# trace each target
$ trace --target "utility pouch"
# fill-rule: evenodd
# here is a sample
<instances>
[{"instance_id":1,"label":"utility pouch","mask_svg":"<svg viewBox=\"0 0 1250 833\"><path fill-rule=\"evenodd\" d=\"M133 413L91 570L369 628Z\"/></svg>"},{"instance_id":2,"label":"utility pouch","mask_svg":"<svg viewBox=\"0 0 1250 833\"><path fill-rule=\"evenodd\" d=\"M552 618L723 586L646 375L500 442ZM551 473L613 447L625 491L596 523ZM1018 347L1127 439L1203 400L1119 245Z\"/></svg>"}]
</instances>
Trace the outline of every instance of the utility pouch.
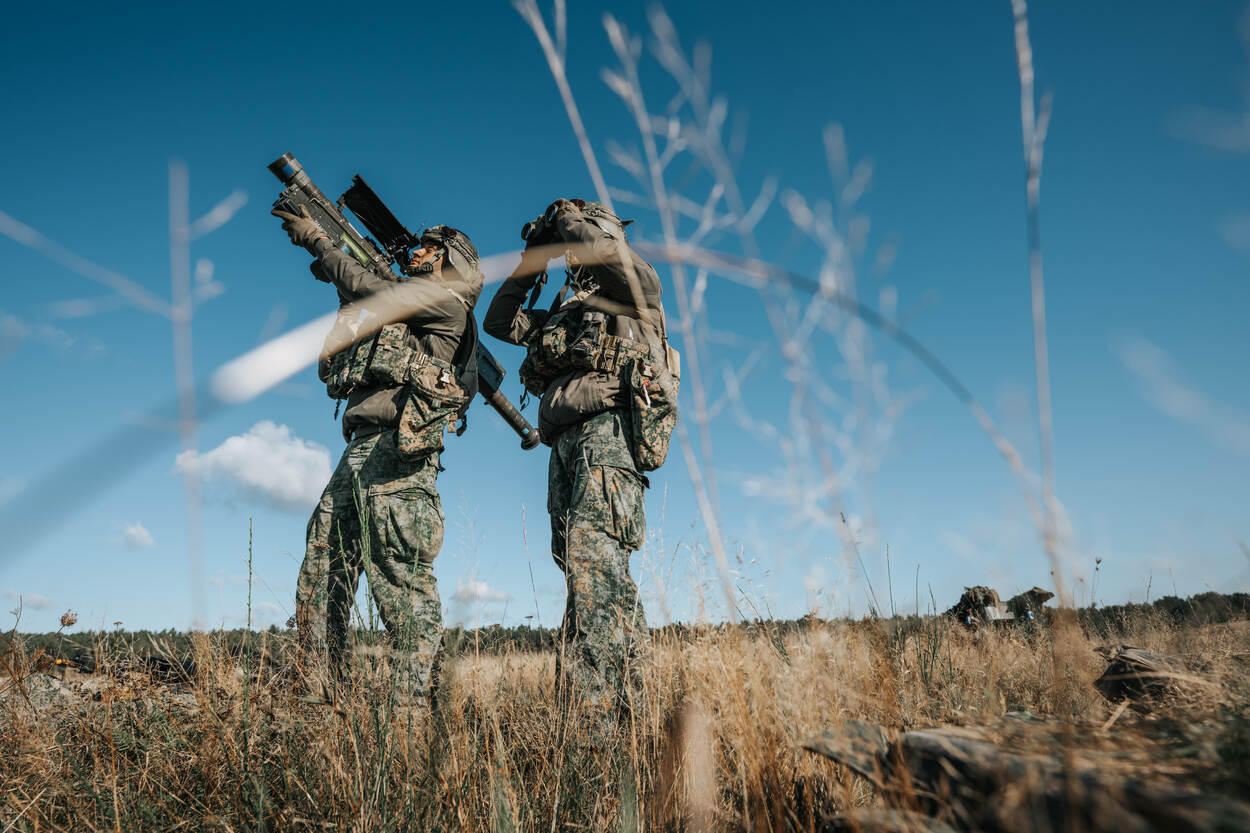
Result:
<instances>
[{"instance_id":1,"label":"utility pouch","mask_svg":"<svg viewBox=\"0 0 1250 833\"><path fill-rule=\"evenodd\" d=\"M357 349L368 350L368 345L360 345L355 342L356 327L350 315L340 309L333 326L327 335L318 360L318 378L326 384L328 396L335 399L342 399L349 395L354 385L359 379L354 380L350 378L352 364ZM348 344L333 353L329 352L331 345Z\"/></svg>"},{"instance_id":2,"label":"utility pouch","mask_svg":"<svg viewBox=\"0 0 1250 833\"><path fill-rule=\"evenodd\" d=\"M334 354L323 367L319 363L319 374L326 385L327 393L331 398L338 399L346 398L363 378L359 376L353 377L354 360L358 351L367 352L369 341L364 344L354 344Z\"/></svg>"},{"instance_id":3,"label":"utility pouch","mask_svg":"<svg viewBox=\"0 0 1250 833\"><path fill-rule=\"evenodd\" d=\"M408 344L409 328L404 324L389 324L382 327L375 336L362 363L361 376L366 386L373 387L393 386L404 384L409 374L409 365L418 353ZM366 342L358 353L365 354Z\"/></svg>"},{"instance_id":4,"label":"utility pouch","mask_svg":"<svg viewBox=\"0 0 1250 833\"><path fill-rule=\"evenodd\" d=\"M582 314L580 325L576 337L569 346L570 358L575 365L588 368L593 367L595 362L602 350L606 331L607 315L599 311L587 311Z\"/></svg>"},{"instance_id":5,"label":"utility pouch","mask_svg":"<svg viewBox=\"0 0 1250 833\"><path fill-rule=\"evenodd\" d=\"M384 326L373 336L360 341L330 357L328 362L319 363L319 375L326 384L328 396L337 399L347 398L356 388L405 385L409 365L415 352L408 342L408 327L403 324L389 324Z\"/></svg>"},{"instance_id":6,"label":"utility pouch","mask_svg":"<svg viewBox=\"0 0 1250 833\"><path fill-rule=\"evenodd\" d=\"M644 472L655 470L662 466L666 458L672 433L677 421L677 398L679 383L679 362L676 351L665 345L673 372L656 364L648 358L637 358L630 361L625 371L631 396L629 408L633 456L637 469Z\"/></svg>"},{"instance_id":7,"label":"utility pouch","mask_svg":"<svg viewBox=\"0 0 1250 833\"><path fill-rule=\"evenodd\" d=\"M575 338L580 327L581 307L577 306L571 310L561 310L552 314L535 339L527 345L527 355L518 371L518 375L526 390L535 395L542 396L553 379L574 368L570 353L570 345Z\"/></svg>"},{"instance_id":8,"label":"utility pouch","mask_svg":"<svg viewBox=\"0 0 1250 833\"><path fill-rule=\"evenodd\" d=\"M466 392L456 381L450 364L419 352L409 367L404 402L397 432L397 450L402 459L412 462L444 449L443 434L448 431L454 431L467 397Z\"/></svg>"}]
</instances>

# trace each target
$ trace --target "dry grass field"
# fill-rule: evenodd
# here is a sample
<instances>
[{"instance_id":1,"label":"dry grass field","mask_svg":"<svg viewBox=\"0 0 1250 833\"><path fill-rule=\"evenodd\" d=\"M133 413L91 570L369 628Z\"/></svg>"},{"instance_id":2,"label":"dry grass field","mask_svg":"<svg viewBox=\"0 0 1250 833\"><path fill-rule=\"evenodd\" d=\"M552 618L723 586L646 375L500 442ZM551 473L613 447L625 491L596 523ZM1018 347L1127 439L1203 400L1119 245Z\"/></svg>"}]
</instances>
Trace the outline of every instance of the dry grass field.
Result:
<instances>
[{"instance_id":1,"label":"dry grass field","mask_svg":"<svg viewBox=\"0 0 1250 833\"><path fill-rule=\"evenodd\" d=\"M363 669L357 683L329 698L288 664L289 635L267 636L261 651L236 662L209 635L199 638L192 680L167 682L113 657L113 672L89 676L52 665L9 634L3 653L8 677L0 681L0 830L13 830L735 830L768 831L840 829L846 813L881 802L871 784L842 766L802 748L805 740L858 718L896 731L941 726L983 727L982 736L1063 760L1092 755L1134 778L1219 795L1242 795L1250 786L1250 632L1243 623L1177 627L1146 617L1116 636L1145 649L1186 658L1195 671L1191 683L1142 712L1105 701L1092 684L1107 665L1094 649L1101 643L1061 617L1049 628L972 632L942 617L810 623L800 630L715 628L655 637L642 662L643 694L615 749L600 754L586 748L576 715L559 713L551 653L475 654L470 646L448 656L435 717L391 708L384 668Z\"/></svg>"}]
</instances>

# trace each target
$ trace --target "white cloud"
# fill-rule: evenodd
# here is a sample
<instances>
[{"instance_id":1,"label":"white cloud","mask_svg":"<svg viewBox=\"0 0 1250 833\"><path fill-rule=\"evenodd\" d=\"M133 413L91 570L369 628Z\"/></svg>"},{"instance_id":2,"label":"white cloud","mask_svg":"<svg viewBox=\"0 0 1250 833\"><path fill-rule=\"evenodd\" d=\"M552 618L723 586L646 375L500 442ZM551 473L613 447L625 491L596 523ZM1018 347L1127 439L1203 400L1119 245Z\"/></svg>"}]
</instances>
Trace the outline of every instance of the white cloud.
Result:
<instances>
[{"instance_id":1,"label":"white cloud","mask_svg":"<svg viewBox=\"0 0 1250 833\"><path fill-rule=\"evenodd\" d=\"M124 530L123 541L126 546L133 549L147 549L155 546L155 542L149 531L141 524L137 522L126 526Z\"/></svg>"},{"instance_id":2,"label":"white cloud","mask_svg":"<svg viewBox=\"0 0 1250 833\"><path fill-rule=\"evenodd\" d=\"M827 572L822 565L817 564L809 567L802 580L803 586L807 593L812 596L818 595L824 591L829 583L829 577Z\"/></svg>"},{"instance_id":3,"label":"white cloud","mask_svg":"<svg viewBox=\"0 0 1250 833\"><path fill-rule=\"evenodd\" d=\"M1180 137L1215 149L1238 154L1250 153L1250 114L1204 108L1191 111L1175 126Z\"/></svg>"},{"instance_id":4,"label":"white cloud","mask_svg":"<svg viewBox=\"0 0 1250 833\"><path fill-rule=\"evenodd\" d=\"M257 602L252 605L251 618L251 625L254 630L262 630L272 625L285 623L289 614L285 613L279 605L271 602ZM222 614L215 621L219 622L224 626L234 628L242 628L246 626L248 621L246 608L238 608Z\"/></svg>"},{"instance_id":5,"label":"white cloud","mask_svg":"<svg viewBox=\"0 0 1250 833\"><path fill-rule=\"evenodd\" d=\"M15 352L20 345L29 335L29 329L26 324L15 316L0 310L0 361L3 361Z\"/></svg>"},{"instance_id":6,"label":"white cloud","mask_svg":"<svg viewBox=\"0 0 1250 833\"><path fill-rule=\"evenodd\" d=\"M304 511L316 503L331 473L331 461L328 449L318 444L300 439L294 435L289 427L263 420L241 435L230 437L215 449L202 453L191 451L179 453L174 463L177 471L194 475L205 481L225 481L233 484L246 496L263 500L277 509Z\"/></svg>"},{"instance_id":7,"label":"white cloud","mask_svg":"<svg viewBox=\"0 0 1250 833\"><path fill-rule=\"evenodd\" d=\"M32 341L62 351L78 345L92 355L97 355L105 350L103 344L92 338L81 342L69 332L45 323L28 323L0 309L0 362L6 360L26 341Z\"/></svg>"},{"instance_id":8,"label":"white cloud","mask_svg":"<svg viewBox=\"0 0 1250 833\"><path fill-rule=\"evenodd\" d=\"M263 601L254 604L252 610L252 623L254 628L264 628L270 625L284 623L290 615L276 603Z\"/></svg>"},{"instance_id":9,"label":"white cloud","mask_svg":"<svg viewBox=\"0 0 1250 833\"><path fill-rule=\"evenodd\" d=\"M452 598L459 604L469 604L475 602L506 602L511 600L512 596L507 592L491 587L485 582L473 579L467 581L461 580L458 584L457 589Z\"/></svg>"},{"instance_id":10,"label":"white cloud","mask_svg":"<svg viewBox=\"0 0 1250 833\"><path fill-rule=\"evenodd\" d=\"M25 322L13 315L0 310L0 332L4 339L19 342L27 339L31 339L48 346L60 349L67 349L76 343L76 338L64 330L45 323L31 324Z\"/></svg>"},{"instance_id":11,"label":"white cloud","mask_svg":"<svg viewBox=\"0 0 1250 833\"><path fill-rule=\"evenodd\" d=\"M941 529L938 533L939 540L953 553L960 558L972 564L976 564L980 560L982 553L977 544L965 535L953 529Z\"/></svg>"},{"instance_id":12,"label":"white cloud","mask_svg":"<svg viewBox=\"0 0 1250 833\"><path fill-rule=\"evenodd\" d=\"M1145 398L1159 411L1179 421L1188 423L1204 431L1219 445L1233 452L1250 455L1250 418L1226 409L1192 386L1182 377L1180 369L1169 355L1155 344L1138 336L1117 348L1120 358L1127 368L1136 375Z\"/></svg>"},{"instance_id":13,"label":"white cloud","mask_svg":"<svg viewBox=\"0 0 1250 833\"><path fill-rule=\"evenodd\" d=\"M35 610L44 610L52 607L52 600L48 597L44 595L36 593L18 593L14 591L4 591L5 598L14 602L19 602L24 609Z\"/></svg>"}]
</instances>

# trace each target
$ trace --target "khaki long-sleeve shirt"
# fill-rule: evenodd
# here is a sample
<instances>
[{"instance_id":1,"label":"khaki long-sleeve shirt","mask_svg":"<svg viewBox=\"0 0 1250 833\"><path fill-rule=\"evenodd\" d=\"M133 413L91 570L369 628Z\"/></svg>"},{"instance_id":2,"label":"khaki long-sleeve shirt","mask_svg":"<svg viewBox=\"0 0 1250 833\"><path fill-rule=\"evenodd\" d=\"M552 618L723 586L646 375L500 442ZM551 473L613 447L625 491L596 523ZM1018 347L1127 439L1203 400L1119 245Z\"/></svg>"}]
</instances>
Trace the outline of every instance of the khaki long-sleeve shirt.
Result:
<instances>
[{"instance_id":1,"label":"khaki long-sleeve shirt","mask_svg":"<svg viewBox=\"0 0 1250 833\"><path fill-rule=\"evenodd\" d=\"M461 301L436 282L419 278L402 281L390 281L383 279L323 238L312 246L325 274L335 286L344 302L362 301L366 309L404 310L402 322L409 326L411 346L433 356L451 362L466 328L468 313ZM403 403L404 387L371 387L355 391L348 397L343 417L343 435L348 438L354 430L371 425L387 428L397 426Z\"/></svg>"}]
</instances>

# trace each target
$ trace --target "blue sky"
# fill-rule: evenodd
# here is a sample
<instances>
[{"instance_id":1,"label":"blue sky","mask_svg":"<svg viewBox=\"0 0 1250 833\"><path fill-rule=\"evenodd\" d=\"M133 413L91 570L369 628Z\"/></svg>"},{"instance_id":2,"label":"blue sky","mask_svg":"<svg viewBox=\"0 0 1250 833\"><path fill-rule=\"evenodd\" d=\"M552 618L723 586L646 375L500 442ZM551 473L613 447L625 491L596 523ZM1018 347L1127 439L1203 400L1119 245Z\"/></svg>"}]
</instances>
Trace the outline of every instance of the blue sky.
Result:
<instances>
[{"instance_id":1,"label":"blue sky","mask_svg":"<svg viewBox=\"0 0 1250 833\"><path fill-rule=\"evenodd\" d=\"M264 624L289 616L307 515L343 440L311 368L246 404L209 410L197 430L204 518L204 582L190 572L177 439L167 423L174 382L171 324L21 240L24 227L168 300L170 160L187 167L192 219L237 194L229 221L190 244L202 300L193 318L194 364L201 383L225 362L332 309L333 300L267 213L278 187L264 165L289 150L332 196L360 172L411 228L442 222L467 230L485 255L515 249L519 225L557 196L591 195L592 183L535 36L508 3L433 7L303 8L299 17L227 4L114 13L93 4L51 14L29 4L12 11L4 31L0 203L6 293L0 300L0 378L5 382L0 514L21 532L0 554L0 588L7 609L24 598L23 629L48 630L67 607L82 614L82 626L187 627L198 605L207 624L237 624L246 610L248 522L253 522L255 620ZM1147 4L1125 11L1074 3L1038 5L1030 19L1038 88L1055 96L1041 191L1058 491L1071 527L1062 556L1079 601L1090 598L1095 557L1100 601L1246 588L1250 439L1245 312L1250 301L1250 42L1242 3ZM735 175L748 201L769 181L813 204L835 197L821 131L840 124L851 167L871 163L870 186L836 227L864 229L862 247L837 270L866 304L892 315L954 370L1035 471L1038 460L1016 61L1009 2L920 9L908 3L756 5L690 3L668 8L685 50L707 44L713 92L729 103L726 136L743 137ZM790 418L794 383L756 291L711 274L698 320L708 399L722 402L726 377L753 357L738 406L719 409L708 428L719 488L717 509L745 610L863 612L869 578L884 593L887 549L899 604L948 604L964 584L989 583L1007 592L1050 581L1048 565L1017 480L964 408L915 360L882 337L870 336L873 378L885 379L862 413L838 405L864 394L838 348L847 322L804 345L827 395L798 427ZM547 554L544 450L522 453L504 425L479 403L440 480L449 529L436 566L448 622L558 621L563 581ZM653 620L723 616L706 531L679 448L649 493L650 544L636 561ZM649 31L643 6L578 2L568 18L569 81L610 187L635 194L643 190L609 152L640 147L630 116L599 74L616 63L601 18L609 10L634 34ZM774 200L755 228L760 257L814 277L822 252L794 228L791 196ZM815 424L830 430L841 501L811 493L818 452L800 443ZM646 50L640 77L652 113L663 112L675 84ZM701 203L710 182L680 161L669 172L669 187ZM625 206L637 241L660 239L657 213ZM672 332L680 329L673 266L661 263ZM493 343L514 398L520 351ZM832 514L845 511L863 558L848 554ZM737 254L743 244L724 234L707 244ZM779 463L779 442L799 442L789 463ZM691 378L683 380L683 413L693 413Z\"/></svg>"}]
</instances>

